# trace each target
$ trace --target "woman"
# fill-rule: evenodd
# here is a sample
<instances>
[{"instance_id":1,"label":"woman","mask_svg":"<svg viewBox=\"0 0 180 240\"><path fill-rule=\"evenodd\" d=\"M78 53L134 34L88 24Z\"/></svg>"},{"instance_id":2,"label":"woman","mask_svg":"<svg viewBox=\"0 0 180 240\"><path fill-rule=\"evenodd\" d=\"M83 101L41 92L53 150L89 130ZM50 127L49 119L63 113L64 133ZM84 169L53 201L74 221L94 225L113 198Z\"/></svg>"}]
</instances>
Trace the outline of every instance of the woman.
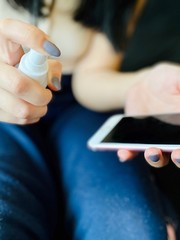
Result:
<instances>
[{"instance_id":1,"label":"woman","mask_svg":"<svg viewBox=\"0 0 180 240\"><path fill-rule=\"evenodd\" d=\"M132 112L130 108L133 101L129 93L135 89L143 89L142 97L147 94L147 90L153 90L150 79L157 75L155 70L162 67L161 63L156 67L150 65L161 60L154 56L149 61L149 56L145 54L137 66L132 66L134 44L138 38L138 25L143 31L144 16L150 12L152 6L156 6L156 1L147 4L141 15L144 5L144 1L84 1L80 2L68 1L58 1L45 4L41 1L3 1L1 6L6 12L1 11L0 34L1 47L0 62L1 71L0 93L0 120L5 123L0 124L1 131L0 142L0 179L1 185L0 200L1 228L0 235L1 239L56 239L63 236L73 239L130 239L162 239L167 239L166 222L170 223L178 231L178 217L162 188L157 188L152 177L151 170L140 156L124 165L118 162L114 153L94 153L87 149L86 141L107 117L115 111L120 111L126 105L125 111ZM39 52L57 57L60 53L57 45L61 50L62 74L61 87L59 82L59 78L61 73L59 60L53 58L49 60L49 89L44 89L36 83L18 71L14 66L18 64L23 53L23 48L33 48ZM179 111L178 101L173 101L172 92L167 92L169 101L162 110L172 111L170 102ZM147 109L146 114L159 111L158 99L162 99L158 90L157 99L151 108ZM169 71L176 72L179 68L175 65L168 64L165 68ZM164 89L164 83L168 81L162 76L159 89ZM144 111L140 101L138 114ZM27 23L37 24L41 30ZM176 78L170 82L175 88ZM61 88L60 92L51 93L50 89L55 91ZM42 19L42 14L50 16ZM177 174L177 169L170 165L173 169ZM144 63L144 56L148 58ZM165 6L169 6L167 0ZM6 19L8 16L14 19Z\"/></svg>"}]
</instances>

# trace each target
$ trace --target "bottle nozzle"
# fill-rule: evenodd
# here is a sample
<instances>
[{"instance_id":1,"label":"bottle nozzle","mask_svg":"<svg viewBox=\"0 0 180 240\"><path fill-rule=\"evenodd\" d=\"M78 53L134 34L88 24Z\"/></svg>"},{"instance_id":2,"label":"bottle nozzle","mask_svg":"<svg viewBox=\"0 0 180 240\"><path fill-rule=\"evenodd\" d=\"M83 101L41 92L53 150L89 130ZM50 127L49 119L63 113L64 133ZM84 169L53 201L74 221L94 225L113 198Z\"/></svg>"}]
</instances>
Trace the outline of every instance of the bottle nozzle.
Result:
<instances>
[{"instance_id":1,"label":"bottle nozzle","mask_svg":"<svg viewBox=\"0 0 180 240\"><path fill-rule=\"evenodd\" d=\"M42 86L46 87L47 85L47 76L48 70L47 57L44 55L32 49L28 52L29 53L24 54L19 64L19 69L25 74L35 80L39 82Z\"/></svg>"},{"instance_id":2,"label":"bottle nozzle","mask_svg":"<svg viewBox=\"0 0 180 240\"><path fill-rule=\"evenodd\" d=\"M36 65L40 65L45 63L47 58L46 56L32 49L28 52L27 58L28 56L28 61Z\"/></svg>"}]
</instances>

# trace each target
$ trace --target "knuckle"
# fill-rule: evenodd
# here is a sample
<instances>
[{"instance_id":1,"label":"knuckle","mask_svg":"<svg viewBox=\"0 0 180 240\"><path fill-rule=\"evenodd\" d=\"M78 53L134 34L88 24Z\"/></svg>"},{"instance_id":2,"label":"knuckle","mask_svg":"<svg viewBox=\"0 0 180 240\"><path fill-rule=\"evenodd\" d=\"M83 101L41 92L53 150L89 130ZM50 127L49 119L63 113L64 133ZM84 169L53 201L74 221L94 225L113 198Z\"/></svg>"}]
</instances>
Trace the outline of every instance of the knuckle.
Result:
<instances>
[{"instance_id":1,"label":"knuckle","mask_svg":"<svg viewBox=\"0 0 180 240\"><path fill-rule=\"evenodd\" d=\"M22 77L14 77L14 78L11 82L11 89L12 93L16 94L14 95L19 95L23 93L27 90L27 82L25 81L24 80Z\"/></svg>"},{"instance_id":2,"label":"knuckle","mask_svg":"<svg viewBox=\"0 0 180 240\"><path fill-rule=\"evenodd\" d=\"M11 55L10 54L9 52L7 55L6 53L6 57L5 62L9 65L14 65L14 60L13 60Z\"/></svg>"},{"instance_id":3,"label":"knuckle","mask_svg":"<svg viewBox=\"0 0 180 240\"><path fill-rule=\"evenodd\" d=\"M37 31L35 27L31 26L27 26L26 30L24 32L23 39L25 42L30 40L28 39L32 39L32 37L33 35L36 39L37 35Z\"/></svg>"},{"instance_id":4,"label":"knuckle","mask_svg":"<svg viewBox=\"0 0 180 240\"><path fill-rule=\"evenodd\" d=\"M27 119L19 119L15 122L17 122L17 124L22 125L26 125L38 122L40 119L41 118L36 118L34 119L29 119L31 120Z\"/></svg>"},{"instance_id":5,"label":"knuckle","mask_svg":"<svg viewBox=\"0 0 180 240\"><path fill-rule=\"evenodd\" d=\"M51 101L53 96L51 91L49 91L48 103Z\"/></svg>"},{"instance_id":6,"label":"knuckle","mask_svg":"<svg viewBox=\"0 0 180 240\"><path fill-rule=\"evenodd\" d=\"M37 36L36 31L37 33L37 27L34 27L36 26L30 24L26 24L25 28L23 28L23 35L21 35L22 39L22 42L29 42L29 40L31 40L34 36L34 34L36 38Z\"/></svg>"},{"instance_id":7,"label":"knuckle","mask_svg":"<svg viewBox=\"0 0 180 240\"><path fill-rule=\"evenodd\" d=\"M17 110L15 115L17 115L15 116L21 119L29 119L31 116L32 115L30 106L29 106L26 104L21 104L21 105Z\"/></svg>"},{"instance_id":8,"label":"knuckle","mask_svg":"<svg viewBox=\"0 0 180 240\"><path fill-rule=\"evenodd\" d=\"M49 89L45 90L47 91L46 99L44 101L44 105L46 105L51 101L53 96L51 91Z\"/></svg>"},{"instance_id":9,"label":"knuckle","mask_svg":"<svg viewBox=\"0 0 180 240\"><path fill-rule=\"evenodd\" d=\"M41 117L45 116L48 110L48 107L46 105L43 109L41 116Z\"/></svg>"},{"instance_id":10,"label":"knuckle","mask_svg":"<svg viewBox=\"0 0 180 240\"><path fill-rule=\"evenodd\" d=\"M43 42L45 38L45 33L39 29L35 26L31 25L27 25L26 30L24 32L23 37L23 41L25 42L29 42L31 40L32 43L37 44L37 42L40 43L38 42Z\"/></svg>"},{"instance_id":11,"label":"knuckle","mask_svg":"<svg viewBox=\"0 0 180 240\"><path fill-rule=\"evenodd\" d=\"M20 105L18 109L16 109L15 117L16 116L20 121L25 121L26 124L26 121L30 121L35 118L40 118L44 116L45 115L46 115L48 109L47 106L41 107L41 108L33 106L29 104L25 103L24 103Z\"/></svg>"},{"instance_id":12,"label":"knuckle","mask_svg":"<svg viewBox=\"0 0 180 240\"><path fill-rule=\"evenodd\" d=\"M9 18L4 18L6 19L2 19L0 22L0 28L2 29L6 29L9 24L12 20Z\"/></svg>"},{"instance_id":13,"label":"knuckle","mask_svg":"<svg viewBox=\"0 0 180 240\"><path fill-rule=\"evenodd\" d=\"M48 89L43 89L43 90L42 94L40 94L36 95L36 99L34 104L37 106L42 106L40 107L48 105L52 98L52 94L50 90Z\"/></svg>"},{"instance_id":14,"label":"knuckle","mask_svg":"<svg viewBox=\"0 0 180 240\"><path fill-rule=\"evenodd\" d=\"M17 124L21 125L25 125L29 123L29 120L27 119L18 119L17 122Z\"/></svg>"}]
</instances>

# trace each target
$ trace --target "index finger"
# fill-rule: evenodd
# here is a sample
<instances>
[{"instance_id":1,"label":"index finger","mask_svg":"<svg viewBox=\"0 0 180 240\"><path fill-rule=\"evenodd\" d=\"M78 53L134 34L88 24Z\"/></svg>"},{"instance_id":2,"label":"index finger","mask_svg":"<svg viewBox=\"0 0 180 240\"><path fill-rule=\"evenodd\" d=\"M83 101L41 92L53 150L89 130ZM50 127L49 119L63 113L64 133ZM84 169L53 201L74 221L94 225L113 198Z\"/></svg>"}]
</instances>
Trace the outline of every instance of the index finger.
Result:
<instances>
[{"instance_id":1,"label":"index finger","mask_svg":"<svg viewBox=\"0 0 180 240\"><path fill-rule=\"evenodd\" d=\"M10 40L23 46L25 46L29 48L32 48L42 53L48 55L46 54L51 55L56 57L60 56L60 51L58 47L49 40L49 36L41 30L33 25L23 22L19 20L9 19L5 19L1 21L0 22L0 34L1 34L9 40Z\"/></svg>"}]
</instances>

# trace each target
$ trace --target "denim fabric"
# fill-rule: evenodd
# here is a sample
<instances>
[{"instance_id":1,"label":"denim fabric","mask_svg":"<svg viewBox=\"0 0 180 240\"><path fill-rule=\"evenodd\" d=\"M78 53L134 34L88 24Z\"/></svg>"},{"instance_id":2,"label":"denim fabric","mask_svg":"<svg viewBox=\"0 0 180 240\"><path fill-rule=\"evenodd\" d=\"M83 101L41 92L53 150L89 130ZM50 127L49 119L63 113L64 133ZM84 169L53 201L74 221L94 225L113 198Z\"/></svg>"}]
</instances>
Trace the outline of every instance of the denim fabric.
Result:
<instances>
[{"instance_id":1,"label":"denim fabric","mask_svg":"<svg viewBox=\"0 0 180 240\"><path fill-rule=\"evenodd\" d=\"M88 149L86 145L87 140L92 134L110 114L96 113L78 105L72 95L70 85L70 77L63 78L63 88L61 92L55 94L47 116L38 123L23 127L10 124L0 123L0 240L17 240L41 240L64 239L87 240L153 240L157 239L166 240L165 213L159 189L155 186L151 171L148 165L140 155L135 159L126 163L119 163L115 152L94 152Z\"/></svg>"}]
</instances>

